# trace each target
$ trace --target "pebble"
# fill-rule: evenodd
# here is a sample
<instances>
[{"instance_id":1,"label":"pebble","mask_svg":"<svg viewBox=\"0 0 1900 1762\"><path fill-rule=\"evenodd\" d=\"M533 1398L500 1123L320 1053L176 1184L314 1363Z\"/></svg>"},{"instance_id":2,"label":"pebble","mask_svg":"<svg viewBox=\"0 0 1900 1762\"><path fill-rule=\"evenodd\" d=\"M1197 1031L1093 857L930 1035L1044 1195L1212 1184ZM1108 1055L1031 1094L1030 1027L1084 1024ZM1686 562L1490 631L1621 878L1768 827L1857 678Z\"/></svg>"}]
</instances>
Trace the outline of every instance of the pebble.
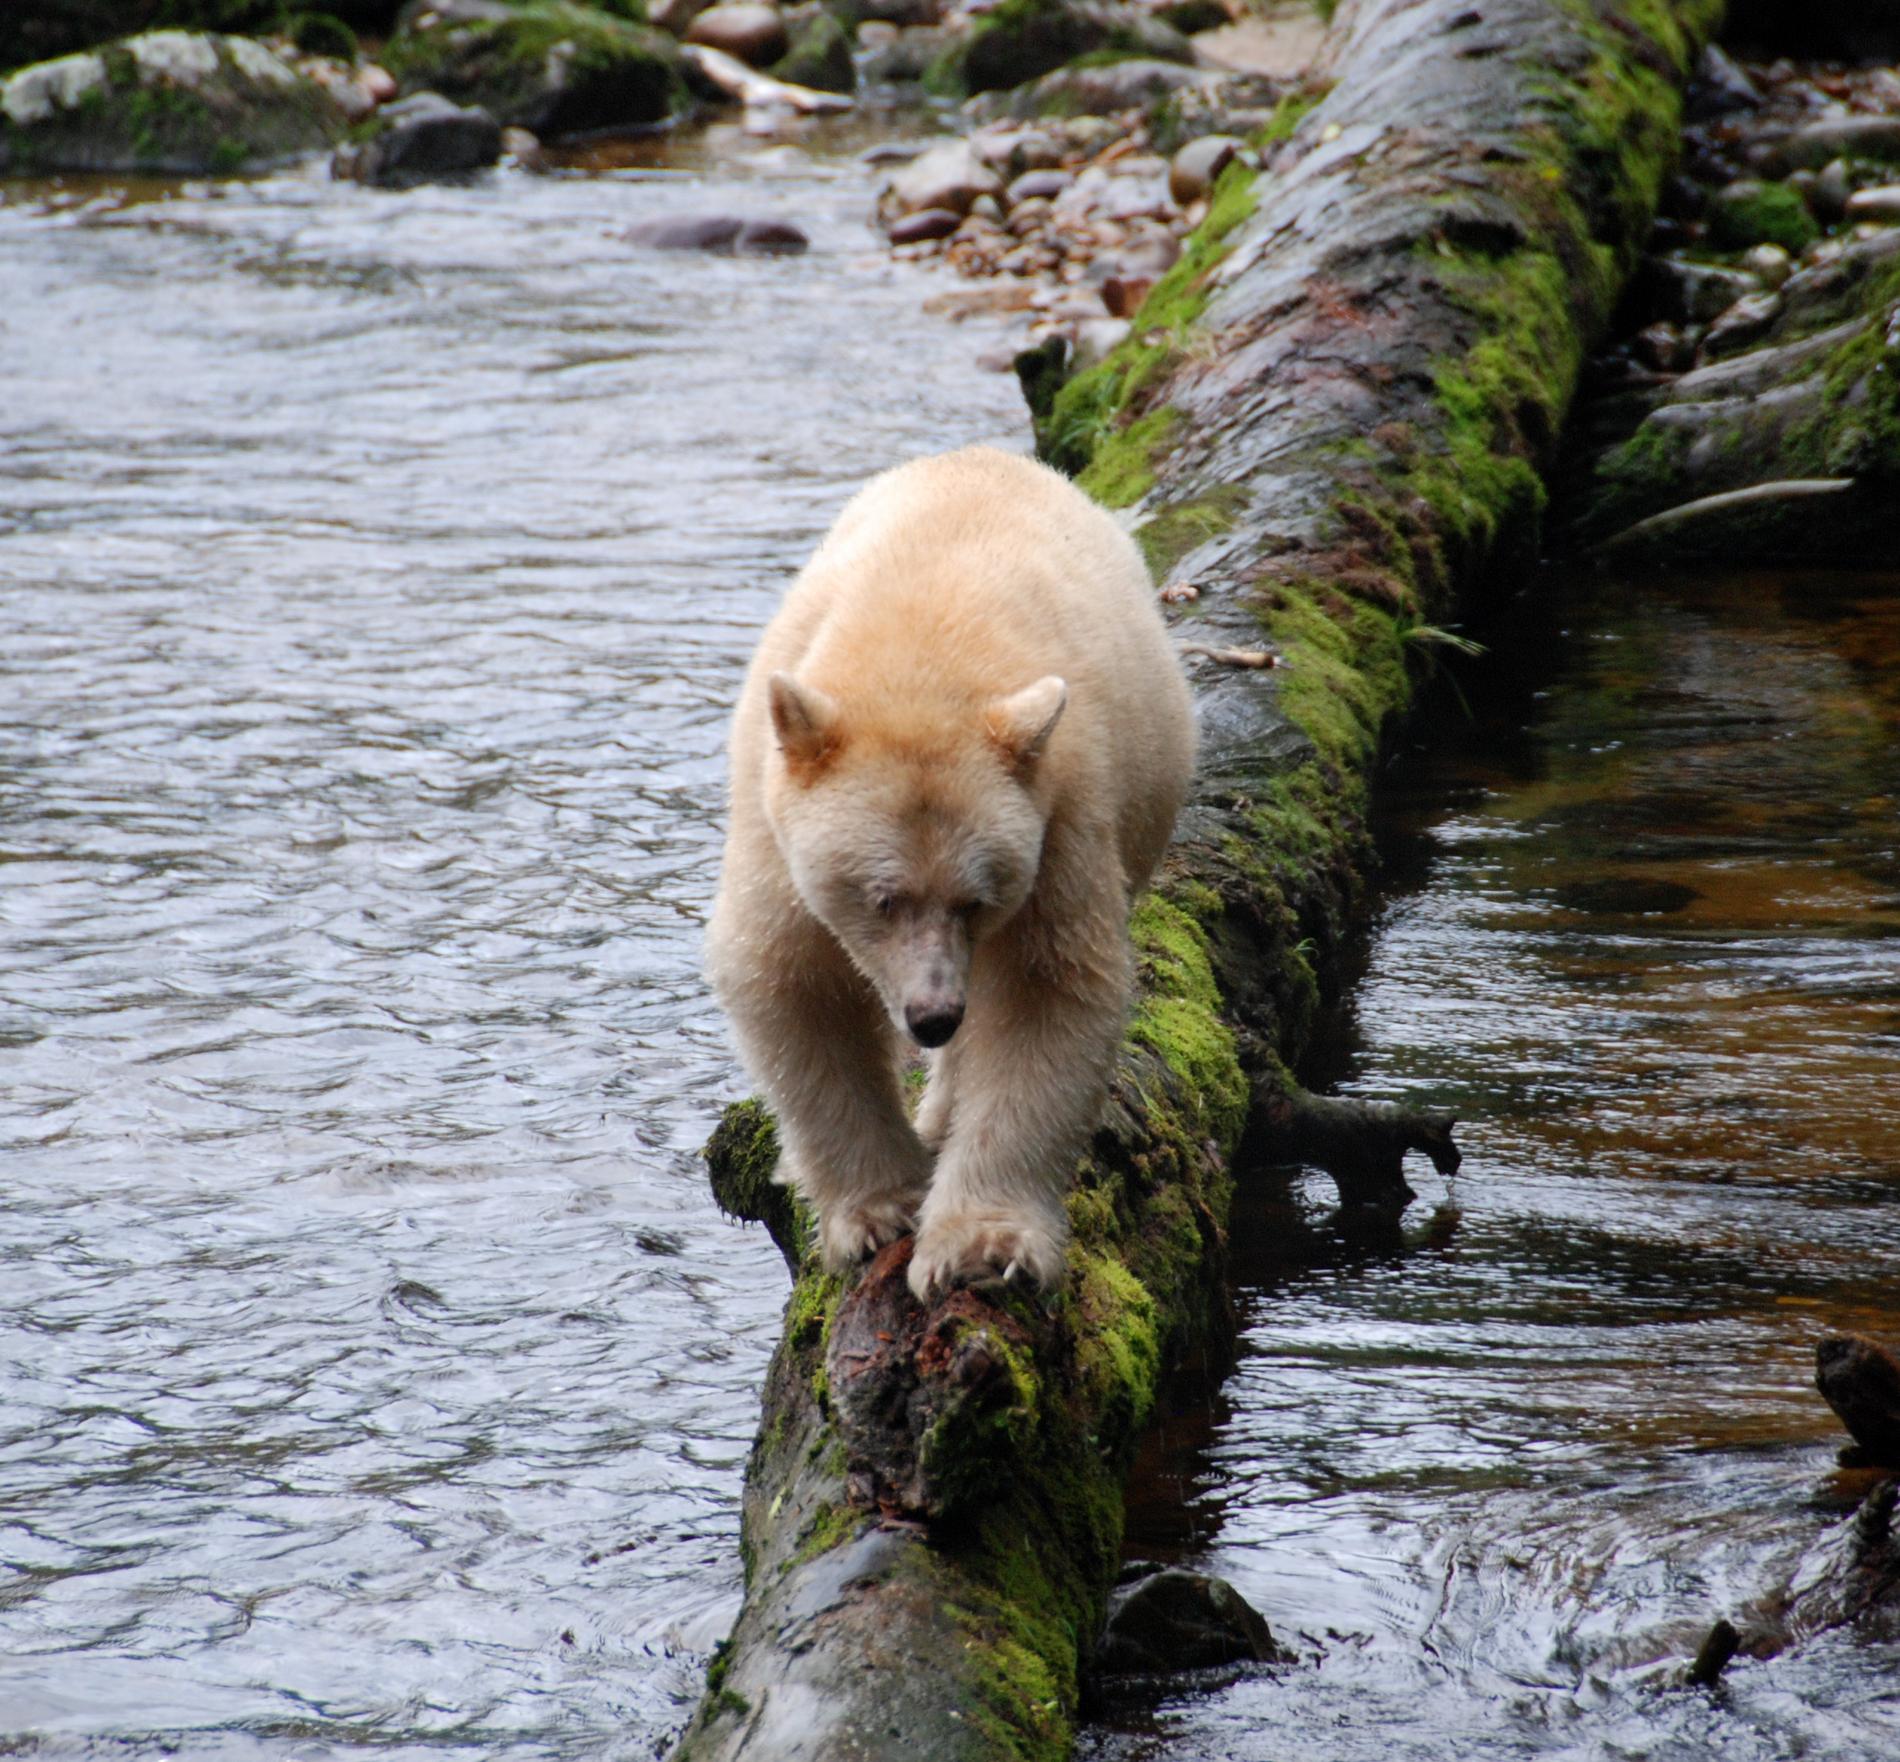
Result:
<instances>
[{"instance_id":1,"label":"pebble","mask_svg":"<svg viewBox=\"0 0 1900 1762\"><path fill-rule=\"evenodd\" d=\"M1114 318L1133 319L1155 284L1152 277L1126 276L1117 274L1107 277L1101 284L1101 295L1104 306Z\"/></svg>"},{"instance_id":2,"label":"pebble","mask_svg":"<svg viewBox=\"0 0 1900 1762\"><path fill-rule=\"evenodd\" d=\"M1818 219L1830 223L1838 221L1845 213L1847 201L1853 192L1851 171L1847 161L1837 157L1825 165L1815 178L1809 204Z\"/></svg>"},{"instance_id":3,"label":"pebble","mask_svg":"<svg viewBox=\"0 0 1900 1762\"><path fill-rule=\"evenodd\" d=\"M1185 207L1207 195L1221 173L1243 148L1244 143L1232 135L1207 135L1186 143L1174 156L1169 168L1168 188L1171 198L1178 206Z\"/></svg>"},{"instance_id":4,"label":"pebble","mask_svg":"<svg viewBox=\"0 0 1900 1762\"><path fill-rule=\"evenodd\" d=\"M970 215L1000 225L1004 217L1003 207L993 195L983 194L976 197L970 206Z\"/></svg>"},{"instance_id":5,"label":"pebble","mask_svg":"<svg viewBox=\"0 0 1900 1762\"><path fill-rule=\"evenodd\" d=\"M1053 198L1069 188L1074 182L1074 175L1068 171L1054 168L1038 168L1024 172L1007 187L1006 198L1012 208L1030 200Z\"/></svg>"},{"instance_id":6,"label":"pebble","mask_svg":"<svg viewBox=\"0 0 1900 1762\"><path fill-rule=\"evenodd\" d=\"M1900 223L1900 185L1884 185L1860 190L1849 197L1845 206L1846 217L1852 221L1869 221L1886 224Z\"/></svg>"},{"instance_id":7,"label":"pebble","mask_svg":"<svg viewBox=\"0 0 1900 1762\"><path fill-rule=\"evenodd\" d=\"M929 149L892 175L887 190L888 205L901 214L945 208L960 216L981 196L999 197L1004 189L1000 179L983 163L967 143L955 140Z\"/></svg>"},{"instance_id":8,"label":"pebble","mask_svg":"<svg viewBox=\"0 0 1900 1762\"><path fill-rule=\"evenodd\" d=\"M957 231L963 216L952 208L934 207L907 212L891 223L887 232L893 245L904 245L944 238Z\"/></svg>"},{"instance_id":9,"label":"pebble","mask_svg":"<svg viewBox=\"0 0 1900 1762\"><path fill-rule=\"evenodd\" d=\"M1742 258L1743 267L1771 290L1779 289L1792 275L1794 266L1792 256L1782 247L1769 242L1752 247Z\"/></svg>"},{"instance_id":10,"label":"pebble","mask_svg":"<svg viewBox=\"0 0 1900 1762\"><path fill-rule=\"evenodd\" d=\"M722 0L694 17L684 36L687 42L722 51L754 67L763 67L782 58L789 49L789 33L777 7L752 0Z\"/></svg>"},{"instance_id":11,"label":"pebble","mask_svg":"<svg viewBox=\"0 0 1900 1762\"><path fill-rule=\"evenodd\" d=\"M1733 353L1758 341L1764 336L1781 310L1782 300L1778 293L1762 291L1745 295L1736 301L1711 324L1703 342L1704 353L1711 357Z\"/></svg>"}]
</instances>

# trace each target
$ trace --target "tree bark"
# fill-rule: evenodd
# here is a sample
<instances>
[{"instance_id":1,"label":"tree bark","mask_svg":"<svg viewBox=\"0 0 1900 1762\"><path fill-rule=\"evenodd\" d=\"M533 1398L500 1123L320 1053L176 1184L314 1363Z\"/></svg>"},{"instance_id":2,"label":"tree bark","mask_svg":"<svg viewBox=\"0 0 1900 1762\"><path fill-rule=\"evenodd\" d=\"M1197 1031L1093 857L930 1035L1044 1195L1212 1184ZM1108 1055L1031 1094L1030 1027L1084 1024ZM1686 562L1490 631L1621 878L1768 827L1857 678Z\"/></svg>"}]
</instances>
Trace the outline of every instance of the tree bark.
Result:
<instances>
[{"instance_id":1,"label":"tree bark","mask_svg":"<svg viewBox=\"0 0 1900 1762\"><path fill-rule=\"evenodd\" d=\"M1369 869L1365 797L1383 733L1405 709L1456 606L1534 557L1546 467L1582 361L1630 270L1676 142L1682 80L1720 6L1714 0L1343 0L1329 42L1330 91L1302 116L1286 111L1262 174L1230 167L1203 226L1113 357L1063 388L1039 425L1044 446L1105 502L1139 505L1140 534L1193 657L1204 752L1196 792L1155 890L1135 912L1139 995L1110 1103L1072 1194L1070 1283L1047 1306L1008 1290L956 1292L925 1313L907 1297L900 1242L853 1282L823 1278L805 1257L809 1223L770 1178L776 1148L764 1110L746 1103L722 1125L711 1156L722 1205L767 1222L797 1273L744 1491L745 1605L680 1752L685 1758L1055 1758L1068 1755L1078 1686L1119 1558L1122 1478L1137 1437L1184 1361L1224 1362L1233 1338L1222 1264L1237 1167L1307 1155L1332 1164L1348 1202L1402 1203L1401 1154L1412 1143L1452 1165L1449 1117L1373 1113L1303 1096L1288 1074L1306 1048ZM1285 665L1236 669L1217 652L1265 648Z\"/></svg>"}]
</instances>

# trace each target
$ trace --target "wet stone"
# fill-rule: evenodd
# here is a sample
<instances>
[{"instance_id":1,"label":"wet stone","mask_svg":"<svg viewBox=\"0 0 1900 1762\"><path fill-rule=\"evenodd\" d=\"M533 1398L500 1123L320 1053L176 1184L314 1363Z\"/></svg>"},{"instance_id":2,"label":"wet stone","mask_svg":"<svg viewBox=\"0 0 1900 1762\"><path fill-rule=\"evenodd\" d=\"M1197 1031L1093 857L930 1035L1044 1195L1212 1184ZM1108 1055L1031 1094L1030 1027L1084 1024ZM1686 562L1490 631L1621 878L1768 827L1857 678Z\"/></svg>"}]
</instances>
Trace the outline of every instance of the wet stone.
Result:
<instances>
[{"instance_id":1,"label":"wet stone","mask_svg":"<svg viewBox=\"0 0 1900 1762\"><path fill-rule=\"evenodd\" d=\"M438 94L425 92L388 106L378 114L378 132L368 141L339 150L332 160L332 175L382 187L399 188L475 173L496 164L503 151L503 132L497 120L477 106L458 106Z\"/></svg>"},{"instance_id":2,"label":"wet stone","mask_svg":"<svg viewBox=\"0 0 1900 1762\"><path fill-rule=\"evenodd\" d=\"M939 207L918 210L904 215L893 221L888 230L889 241L895 245L917 243L946 237L957 231L963 219L955 210Z\"/></svg>"},{"instance_id":3,"label":"wet stone","mask_svg":"<svg viewBox=\"0 0 1900 1762\"><path fill-rule=\"evenodd\" d=\"M1055 198L1074 183L1074 175L1068 171L1055 169L1039 169L1026 172L1009 185L1006 194L1007 203L1013 208L1028 200Z\"/></svg>"},{"instance_id":4,"label":"wet stone","mask_svg":"<svg viewBox=\"0 0 1900 1762\"><path fill-rule=\"evenodd\" d=\"M1820 167L1839 157L1900 160L1900 115L1883 116L1851 116L1829 119L1798 128L1778 143L1779 158L1790 167Z\"/></svg>"},{"instance_id":5,"label":"wet stone","mask_svg":"<svg viewBox=\"0 0 1900 1762\"><path fill-rule=\"evenodd\" d=\"M746 218L726 215L668 216L634 225L623 236L628 242L660 250L686 250L738 255L796 255L808 249L809 239L798 227L782 220Z\"/></svg>"},{"instance_id":6,"label":"wet stone","mask_svg":"<svg viewBox=\"0 0 1900 1762\"><path fill-rule=\"evenodd\" d=\"M1870 1461L1884 1466L1900 1468L1900 1359L1867 1336L1847 1334L1825 1338L1816 1345L1816 1387Z\"/></svg>"},{"instance_id":7,"label":"wet stone","mask_svg":"<svg viewBox=\"0 0 1900 1762\"><path fill-rule=\"evenodd\" d=\"M684 36L687 42L725 52L748 64L762 69L786 55L791 44L785 23L776 6L754 3L750 0L727 0L696 15Z\"/></svg>"},{"instance_id":8,"label":"wet stone","mask_svg":"<svg viewBox=\"0 0 1900 1762\"><path fill-rule=\"evenodd\" d=\"M1169 172L1169 191L1173 200L1184 208L1207 195L1221 174L1243 148L1244 143L1233 135L1208 135L1189 142L1174 155Z\"/></svg>"},{"instance_id":9,"label":"wet stone","mask_svg":"<svg viewBox=\"0 0 1900 1762\"><path fill-rule=\"evenodd\" d=\"M1882 224L1900 224L1900 184L1890 184L1861 190L1850 196L1845 205L1845 216L1850 222L1871 221Z\"/></svg>"},{"instance_id":10,"label":"wet stone","mask_svg":"<svg viewBox=\"0 0 1900 1762\"><path fill-rule=\"evenodd\" d=\"M1720 316L1740 298L1757 290L1757 282L1744 272L1676 257L1650 258L1643 271L1644 291L1659 315L1678 324L1703 324Z\"/></svg>"},{"instance_id":11,"label":"wet stone","mask_svg":"<svg viewBox=\"0 0 1900 1762\"><path fill-rule=\"evenodd\" d=\"M932 209L948 210L958 216L967 213L979 195L1000 196L1003 192L1002 182L964 142L958 141L931 148L891 176L887 191L887 204L899 214L913 214Z\"/></svg>"},{"instance_id":12,"label":"wet stone","mask_svg":"<svg viewBox=\"0 0 1900 1762\"><path fill-rule=\"evenodd\" d=\"M1743 296L1710 325L1703 344L1704 352L1712 357L1734 353L1750 346L1764 337L1781 310L1782 302L1780 294L1763 291Z\"/></svg>"},{"instance_id":13,"label":"wet stone","mask_svg":"<svg viewBox=\"0 0 1900 1762\"><path fill-rule=\"evenodd\" d=\"M1274 1640L1266 1622L1226 1580L1180 1568L1164 1568L1115 1590L1111 1595L1106 1629L1095 1662L1103 1674L1164 1674L1246 1661L1279 1662L1289 1657Z\"/></svg>"}]
</instances>

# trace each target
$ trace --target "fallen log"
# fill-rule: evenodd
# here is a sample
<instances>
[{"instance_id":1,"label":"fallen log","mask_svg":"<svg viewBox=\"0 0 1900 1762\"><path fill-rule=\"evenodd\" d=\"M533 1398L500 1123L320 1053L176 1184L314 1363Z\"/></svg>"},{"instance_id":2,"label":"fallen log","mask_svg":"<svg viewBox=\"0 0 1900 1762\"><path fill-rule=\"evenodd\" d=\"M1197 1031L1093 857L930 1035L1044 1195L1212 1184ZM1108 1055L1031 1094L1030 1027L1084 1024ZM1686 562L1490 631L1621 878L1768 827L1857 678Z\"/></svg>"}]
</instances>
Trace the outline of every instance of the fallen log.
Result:
<instances>
[{"instance_id":1,"label":"fallen log","mask_svg":"<svg viewBox=\"0 0 1900 1762\"><path fill-rule=\"evenodd\" d=\"M746 1601L679 1752L684 1758L1061 1758L1120 1550L1122 1477L1139 1434L1184 1361L1221 1362L1233 1338L1222 1263L1237 1169L1303 1154L1332 1164L1347 1202L1402 1204L1407 1146L1454 1167L1449 1119L1308 1098L1289 1075L1311 1039L1370 868L1365 809L1372 763L1460 602L1534 557L1546 467L1588 343L1601 329L1632 265L1675 145L1681 82L1720 5L1704 0L1343 0L1329 44L1330 93L1283 115L1265 172L1230 166L1184 259L1156 286L1122 349L1060 391L1038 421L1044 448L1110 505L1133 506L1156 577L1197 591L1173 596L1196 676L1204 759L1159 884L1135 913L1138 998L1107 1112L1074 1183L1069 1283L1046 1305L1010 1289L957 1291L925 1312L908 1298L898 1242L854 1282L822 1276L806 1256L810 1223L772 1180L771 1122L755 1103L731 1112L709 1151L721 1204L768 1224L796 1275L743 1495ZM1219 656L1265 649L1285 665L1235 667Z\"/></svg>"}]
</instances>

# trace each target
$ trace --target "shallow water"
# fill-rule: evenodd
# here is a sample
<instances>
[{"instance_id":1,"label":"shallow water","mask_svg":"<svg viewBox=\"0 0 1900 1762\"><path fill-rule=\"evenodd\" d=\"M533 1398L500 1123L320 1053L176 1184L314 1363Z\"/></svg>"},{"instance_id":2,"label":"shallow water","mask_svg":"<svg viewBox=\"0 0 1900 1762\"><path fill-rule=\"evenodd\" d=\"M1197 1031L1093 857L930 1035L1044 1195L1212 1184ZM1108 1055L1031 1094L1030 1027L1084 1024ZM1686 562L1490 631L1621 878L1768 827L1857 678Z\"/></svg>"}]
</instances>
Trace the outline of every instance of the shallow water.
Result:
<instances>
[{"instance_id":1,"label":"shallow water","mask_svg":"<svg viewBox=\"0 0 1900 1762\"><path fill-rule=\"evenodd\" d=\"M717 851L724 718L746 655L782 584L855 484L888 462L975 439L1028 443L1014 381L971 368L983 335L924 315L930 281L891 263L866 224L870 183L841 135L812 155L719 134L678 163L386 195L299 174L221 186L0 188L0 1053L0 1750L38 1738L37 1755L644 1755L682 1720L737 1602L737 1490L786 1281L769 1242L716 1216L695 1153L738 1078L696 966ZM779 214L811 233L807 257L757 262L635 251L615 235L634 220L683 209Z\"/></svg>"},{"instance_id":2,"label":"shallow water","mask_svg":"<svg viewBox=\"0 0 1900 1762\"><path fill-rule=\"evenodd\" d=\"M1900 1649L1837 1632L1773 1660L1738 1659L1715 1694L1671 1686L1717 1615L1746 1619L1826 1536L1865 1481L1835 1468L1841 1431L1810 1385L1816 1336L1840 1326L1900 1336L1900 580L1764 576L1544 583L1481 673L1462 666L1473 718L1434 717L1434 751L1407 764L1387 794L1395 889L1379 913L1348 1032L1345 1090L1455 1107L1467 1163L1449 1182L1415 1168L1421 1198L1398 1231L1341 1231L1321 1177L1266 1180L1237 1240L1247 1324L1239 1366L1210 1413L1184 1415L1145 1466L1130 1550L1203 1564L1235 1581L1307 1662L1120 1705L1084 1747L1097 1762L1471 1757L1865 1759L1900 1755Z\"/></svg>"}]
</instances>

